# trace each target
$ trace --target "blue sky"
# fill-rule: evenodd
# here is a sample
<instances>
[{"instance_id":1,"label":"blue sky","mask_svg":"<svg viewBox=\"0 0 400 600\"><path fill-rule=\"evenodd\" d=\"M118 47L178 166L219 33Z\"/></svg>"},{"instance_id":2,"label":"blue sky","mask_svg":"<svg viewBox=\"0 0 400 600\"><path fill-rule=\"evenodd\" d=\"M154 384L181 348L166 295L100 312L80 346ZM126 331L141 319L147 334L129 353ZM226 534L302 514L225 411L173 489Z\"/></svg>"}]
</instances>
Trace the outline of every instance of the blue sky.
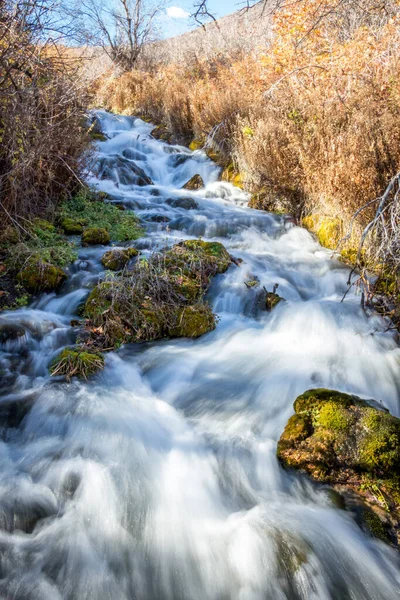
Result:
<instances>
[{"instance_id":1,"label":"blue sky","mask_svg":"<svg viewBox=\"0 0 400 600\"><path fill-rule=\"evenodd\" d=\"M171 0L166 10L165 21L162 22L165 37L169 37L183 33L194 27L193 21L188 17L193 11L194 0ZM243 1L239 0L208 0L209 9L217 18L236 11L243 6Z\"/></svg>"}]
</instances>

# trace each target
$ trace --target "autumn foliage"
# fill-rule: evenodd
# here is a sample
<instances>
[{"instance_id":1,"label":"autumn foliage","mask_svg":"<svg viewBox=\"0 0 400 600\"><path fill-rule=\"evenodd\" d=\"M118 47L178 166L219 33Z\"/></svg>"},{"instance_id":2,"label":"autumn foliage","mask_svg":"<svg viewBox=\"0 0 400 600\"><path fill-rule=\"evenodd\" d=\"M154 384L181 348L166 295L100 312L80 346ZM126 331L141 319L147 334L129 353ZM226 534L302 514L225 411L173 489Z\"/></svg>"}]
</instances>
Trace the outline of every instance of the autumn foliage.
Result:
<instances>
[{"instance_id":1,"label":"autumn foliage","mask_svg":"<svg viewBox=\"0 0 400 600\"><path fill-rule=\"evenodd\" d=\"M297 214L314 211L341 219L344 231L353 213L363 205L381 194L390 178L400 169L400 46L399 3L368 0L339 2L334 0L300 0L285 4L273 17L274 38L270 48L259 48L239 61L227 63L226 58L204 61L198 56L190 64L162 66L155 74L127 73L121 77L106 78L97 86L98 102L116 111L139 114L166 125L180 138L205 140L211 136L216 147L232 158L238 171L244 172L248 190L267 190L268 197L285 197ZM371 206L359 214L358 231L370 219L375 207Z\"/></svg>"}]
</instances>

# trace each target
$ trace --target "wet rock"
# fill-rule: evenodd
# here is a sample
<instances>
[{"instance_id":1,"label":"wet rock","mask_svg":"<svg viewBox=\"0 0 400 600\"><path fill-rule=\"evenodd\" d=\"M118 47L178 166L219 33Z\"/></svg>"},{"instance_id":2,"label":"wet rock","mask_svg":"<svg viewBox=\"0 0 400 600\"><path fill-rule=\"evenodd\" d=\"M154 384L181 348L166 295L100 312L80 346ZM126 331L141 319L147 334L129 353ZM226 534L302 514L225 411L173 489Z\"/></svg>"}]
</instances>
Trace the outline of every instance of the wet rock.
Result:
<instances>
[{"instance_id":1,"label":"wet rock","mask_svg":"<svg viewBox=\"0 0 400 600\"><path fill-rule=\"evenodd\" d=\"M176 168L184 164L189 160L192 158L190 154L176 154L171 156L168 162L171 167Z\"/></svg>"},{"instance_id":2,"label":"wet rock","mask_svg":"<svg viewBox=\"0 0 400 600\"><path fill-rule=\"evenodd\" d=\"M199 174L195 174L183 187L183 189L192 190L196 190L200 189L204 187L204 182L202 178Z\"/></svg>"},{"instance_id":3,"label":"wet rock","mask_svg":"<svg viewBox=\"0 0 400 600\"><path fill-rule=\"evenodd\" d=\"M140 186L153 185L152 181L142 169L132 161L121 156L116 156L104 157L99 161L98 166L99 177L102 179L111 179L123 185L138 185Z\"/></svg>"},{"instance_id":4,"label":"wet rock","mask_svg":"<svg viewBox=\"0 0 400 600\"><path fill-rule=\"evenodd\" d=\"M265 307L268 312L272 311L281 301L284 301L284 298L283 298L276 293L277 287L278 289L278 284L275 284L275 285L272 292L268 292L264 287L264 289L266 293L265 300Z\"/></svg>"},{"instance_id":5,"label":"wet rock","mask_svg":"<svg viewBox=\"0 0 400 600\"><path fill-rule=\"evenodd\" d=\"M153 214L151 215L147 215L143 217L145 221L149 222L158 223L167 223L171 221L171 219L165 215L157 214Z\"/></svg>"},{"instance_id":6,"label":"wet rock","mask_svg":"<svg viewBox=\"0 0 400 600\"><path fill-rule=\"evenodd\" d=\"M130 160L146 160L146 154L134 148L127 148L122 151L123 158L124 157Z\"/></svg>"},{"instance_id":7,"label":"wet rock","mask_svg":"<svg viewBox=\"0 0 400 600\"><path fill-rule=\"evenodd\" d=\"M215 329L215 317L209 305L205 304L198 304L194 306L190 306L180 309L177 316L177 325L169 331L169 336L174 337L197 338Z\"/></svg>"},{"instance_id":8,"label":"wet rock","mask_svg":"<svg viewBox=\"0 0 400 600\"><path fill-rule=\"evenodd\" d=\"M167 143L173 143L173 135L166 125L161 124L157 126L151 131L151 136L156 139L159 140L163 141Z\"/></svg>"},{"instance_id":9,"label":"wet rock","mask_svg":"<svg viewBox=\"0 0 400 600\"><path fill-rule=\"evenodd\" d=\"M0 321L0 343L3 344L9 341L14 341L24 336L26 332L24 327L18 324L14 324L7 321Z\"/></svg>"},{"instance_id":10,"label":"wet rock","mask_svg":"<svg viewBox=\"0 0 400 600\"><path fill-rule=\"evenodd\" d=\"M192 198L188 197L180 197L176 198L169 198L164 202L167 204L173 207L174 208L181 208L187 210L192 210L200 208L197 202L197 201Z\"/></svg>"},{"instance_id":11,"label":"wet rock","mask_svg":"<svg viewBox=\"0 0 400 600\"><path fill-rule=\"evenodd\" d=\"M137 256L139 253L137 249L133 248L128 248L124 249L115 249L107 251L103 256L101 260L102 263L105 268L113 271L117 271L121 270L125 267L132 257Z\"/></svg>"},{"instance_id":12,"label":"wet rock","mask_svg":"<svg viewBox=\"0 0 400 600\"><path fill-rule=\"evenodd\" d=\"M19 272L17 275L17 280L23 285L25 289L32 293L45 292L53 291L59 288L67 276L61 268L49 263L44 262L40 260L31 259L26 262L24 267Z\"/></svg>"},{"instance_id":13,"label":"wet rock","mask_svg":"<svg viewBox=\"0 0 400 600\"><path fill-rule=\"evenodd\" d=\"M388 529L393 542L398 543L400 535L400 420L389 413L356 396L325 389L309 390L297 398L294 404L295 414L290 418L278 443L278 458L285 466L306 472L316 481L339 486L339 491L348 490L356 493L383 524L381 531Z\"/></svg>"},{"instance_id":14,"label":"wet rock","mask_svg":"<svg viewBox=\"0 0 400 600\"><path fill-rule=\"evenodd\" d=\"M82 243L84 246L93 245L107 245L110 241L110 236L107 230L103 228L89 228L85 229L82 235Z\"/></svg>"}]
</instances>

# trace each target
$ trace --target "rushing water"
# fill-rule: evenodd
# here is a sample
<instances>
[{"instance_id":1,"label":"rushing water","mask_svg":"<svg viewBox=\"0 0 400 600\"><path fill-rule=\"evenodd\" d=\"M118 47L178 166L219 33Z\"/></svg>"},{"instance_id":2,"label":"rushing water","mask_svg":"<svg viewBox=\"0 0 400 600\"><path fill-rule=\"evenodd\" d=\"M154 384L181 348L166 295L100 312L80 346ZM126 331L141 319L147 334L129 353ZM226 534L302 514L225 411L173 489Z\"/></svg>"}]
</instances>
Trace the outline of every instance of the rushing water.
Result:
<instances>
[{"instance_id":1,"label":"rushing water","mask_svg":"<svg viewBox=\"0 0 400 600\"><path fill-rule=\"evenodd\" d=\"M399 555L387 546L363 533L350 513L335 507L327 490L282 470L276 461L276 443L291 413L295 397L310 387L329 387L380 400L396 415L400 415L399 350L396 339L380 317L363 313L358 296L350 293L342 303L349 271L288 218L246 209L247 195L226 183L218 182L219 170L203 153L166 145L150 137L151 126L141 120L98 113L109 140L98 144L98 156L102 171L90 181L136 212L147 225L147 236L135 244L145 253L182 239L200 236L222 242L242 263L215 279L208 297L220 319L215 331L197 340L171 340L127 347L107 356L106 370L89 383L50 381L47 366L63 346L73 343L77 333L69 322L102 271L100 261L104 247L82 249L60 294L43 295L32 307L0 316L25 329L25 335L3 345L0 361L0 425L0 598L23 600L393 600L400 597ZM263 285L270 291L276 282L285 301L270 313L259 311L259 294ZM180 187L197 172L206 181L206 188L190 194ZM154 186L138 186L133 161L154 181ZM191 210L170 205L189 196L199 205ZM247 289L245 281L259 277L260 288Z\"/></svg>"}]
</instances>

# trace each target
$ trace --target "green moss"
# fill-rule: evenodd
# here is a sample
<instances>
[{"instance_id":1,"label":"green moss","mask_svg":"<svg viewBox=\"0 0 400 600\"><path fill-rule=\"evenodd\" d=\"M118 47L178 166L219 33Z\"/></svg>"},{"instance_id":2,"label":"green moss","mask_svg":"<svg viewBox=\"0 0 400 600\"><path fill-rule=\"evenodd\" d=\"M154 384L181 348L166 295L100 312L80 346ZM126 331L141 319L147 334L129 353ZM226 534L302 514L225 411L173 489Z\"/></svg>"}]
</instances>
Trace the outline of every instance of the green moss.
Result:
<instances>
[{"instance_id":1,"label":"green moss","mask_svg":"<svg viewBox=\"0 0 400 600\"><path fill-rule=\"evenodd\" d=\"M271 292L267 292L266 295L265 302L266 310L270 312L272 310L282 301L284 300L282 297L275 293Z\"/></svg>"},{"instance_id":2,"label":"green moss","mask_svg":"<svg viewBox=\"0 0 400 600\"><path fill-rule=\"evenodd\" d=\"M294 407L296 413L309 412L316 409L319 409L321 405L327 402L333 402L337 405L344 407L348 407L354 405L356 397L351 395L336 391L322 388L316 388L308 391L301 395L295 400Z\"/></svg>"},{"instance_id":3,"label":"green moss","mask_svg":"<svg viewBox=\"0 0 400 600\"><path fill-rule=\"evenodd\" d=\"M229 267L232 262L231 256L230 255L222 244L218 242L206 242L202 240L187 240L178 245L175 249L180 248L184 248L195 254L199 252L203 260L210 259L211 264L215 264L218 273L224 273ZM188 256L189 260L190 256Z\"/></svg>"},{"instance_id":4,"label":"green moss","mask_svg":"<svg viewBox=\"0 0 400 600\"><path fill-rule=\"evenodd\" d=\"M302 415L294 414L290 418L280 439L280 442L285 444L300 441L305 439L311 434L312 430L311 422L310 418L306 415Z\"/></svg>"},{"instance_id":5,"label":"green moss","mask_svg":"<svg viewBox=\"0 0 400 600\"><path fill-rule=\"evenodd\" d=\"M82 244L86 246L89 245L107 245L110 241L110 234L106 229L102 228L88 228L83 231L82 236Z\"/></svg>"},{"instance_id":6,"label":"green moss","mask_svg":"<svg viewBox=\"0 0 400 600\"><path fill-rule=\"evenodd\" d=\"M383 474L390 474L400 467L400 420L387 413L371 408L365 410L360 424L363 429L364 433L359 450L359 462L360 466L367 470L377 470Z\"/></svg>"},{"instance_id":7,"label":"green moss","mask_svg":"<svg viewBox=\"0 0 400 600\"><path fill-rule=\"evenodd\" d=\"M195 174L183 187L183 189L195 191L204 187L204 182L202 178L199 174Z\"/></svg>"},{"instance_id":8,"label":"green moss","mask_svg":"<svg viewBox=\"0 0 400 600\"><path fill-rule=\"evenodd\" d=\"M99 228L106 229L109 233L111 240L116 241L127 241L134 240L141 236L144 230L139 226L137 216L130 211L122 211L112 204L104 201L108 198L103 193L96 193L84 187L75 197L67 201L62 204L58 218L61 225L68 219L78 225L88 228Z\"/></svg>"},{"instance_id":9,"label":"green moss","mask_svg":"<svg viewBox=\"0 0 400 600\"><path fill-rule=\"evenodd\" d=\"M189 146L189 149L192 151L196 151L202 148L203 146L204 145L202 140L194 139L193 139Z\"/></svg>"},{"instance_id":10,"label":"green moss","mask_svg":"<svg viewBox=\"0 0 400 600\"><path fill-rule=\"evenodd\" d=\"M116 271L122 270L126 265L132 257L137 256L139 253L137 249L133 248L127 248L125 249L115 249L107 251L103 256L101 260L104 267L109 270Z\"/></svg>"},{"instance_id":11,"label":"green moss","mask_svg":"<svg viewBox=\"0 0 400 600\"><path fill-rule=\"evenodd\" d=\"M84 228L84 224L83 223L68 217L66 217L61 220L60 224L65 234L70 235L82 234Z\"/></svg>"},{"instance_id":12,"label":"green moss","mask_svg":"<svg viewBox=\"0 0 400 600\"><path fill-rule=\"evenodd\" d=\"M240 189L244 189L244 185L246 177L244 173L241 173L235 170L233 163L230 163L223 171L221 175L221 180L231 183Z\"/></svg>"},{"instance_id":13,"label":"green moss","mask_svg":"<svg viewBox=\"0 0 400 600\"><path fill-rule=\"evenodd\" d=\"M337 402L330 402L326 402L320 407L317 419L318 425L321 427L335 431L344 431L349 428L353 421L352 416L347 409Z\"/></svg>"},{"instance_id":14,"label":"green moss","mask_svg":"<svg viewBox=\"0 0 400 600\"><path fill-rule=\"evenodd\" d=\"M109 282L102 282L97 285L91 292L87 299L85 304L83 313L86 317L94 320L101 315L110 308L112 300L110 295L112 287L112 284Z\"/></svg>"},{"instance_id":15,"label":"green moss","mask_svg":"<svg viewBox=\"0 0 400 600\"><path fill-rule=\"evenodd\" d=\"M342 223L340 219L327 216L323 216L316 214L305 216L302 221L303 226L312 232L315 233L320 244L326 248L335 249L342 236Z\"/></svg>"},{"instance_id":16,"label":"green moss","mask_svg":"<svg viewBox=\"0 0 400 600\"><path fill-rule=\"evenodd\" d=\"M32 293L45 292L49 292L58 288L66 278L65 272L60 268L52 264L46 263L39 260L30 259L19 272L17 276L18 281L23 285L25 289Z\"/></svg>"},{"instance_id":17,"label":"green moss","mask_svg":"<svg viewBox=\"0 0 400 600\"><path fill-rule=\"evenodd\" d=\"M94 141L106 141L107 139L107 138L103 133L93 132L95 131L91 131L89 132L90 138Z\"/></svg>"},{"instance_id":18,"label":"green moss","mask_svg":"<svg viewBox=\"0 0 400 600\"><path fill-rule=\"evenodd\" d=\"M52 376L60 375L65 376L68 382L73 376L75 376L81 379L86 379L104 368L104 357L99 353L94 353L84 349L76 348L78 349L65 349L55 358L50 367L50 371Z\"/></svg>"},{"instance_id":19,"label":"green moss","mask_svg":"<svg viewBox=\"0 0 400 600\"><path fill-rule=\"evenodd\" d=\"M171 337L176 337L197 338L215 329L215 317L209 305L205 304L198 304L186 307L179 310L177 316L177 325L168 332Z\"/></svg>"},{"instance_id":20,"label":"green moss","mask_svg":"<svg viewBox=\"0 0 400 600\"><path fill-rule=\"evenodd\" d=\"M381 519L372 510L367 507L363 507L361 510L361 517L362 521L365 525L368 532L374 537L386 543L390 543L391 541L387 525L383 523Z\"/></svg>"}]
</instances>

